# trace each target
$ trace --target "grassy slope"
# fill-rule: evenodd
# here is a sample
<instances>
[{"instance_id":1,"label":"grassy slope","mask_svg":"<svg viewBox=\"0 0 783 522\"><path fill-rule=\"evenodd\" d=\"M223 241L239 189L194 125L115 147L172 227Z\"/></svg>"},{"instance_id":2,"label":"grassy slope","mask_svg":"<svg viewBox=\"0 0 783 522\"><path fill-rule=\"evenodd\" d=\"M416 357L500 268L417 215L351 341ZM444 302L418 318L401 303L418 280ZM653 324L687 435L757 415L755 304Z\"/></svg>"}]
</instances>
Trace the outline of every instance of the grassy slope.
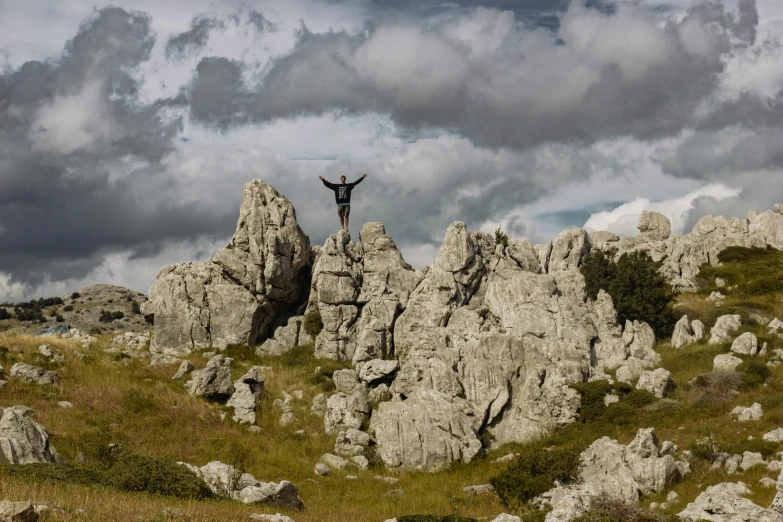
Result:
<instances>
[{"instance_id":1,"label":"grassy slope","mask_svg":"<svg viewBox=\"0 0 783 522\"><path fill-rule=\"evenodd\" d=\"M163 455L201 465L211 460L246 464L246 469L262 481L289 479L298 486L306 507L304 513L291 514L296 521L380 521L407 513L449 514L458 511L465 516L492 518L504 510L494 495L466 498L461 490L464 486L485 483L506 465L492 463L492 459L519 448L511 444L467 465L457 465L438 474L399 473L400 483L393 487L372 479L384 470L335 472L327 478L313 477L313 466L323 452L331 452L334 438L325 436L320 419L308 415L311 397L328 387L328 381L312 376L317 365L333 371L334 365L313 359L311 350L301 349L285 357L260 359L238 349L234 372L236 378L254 363L272 367L266 374L267 393L260 409L261 435L252 435L228 419L221 421L218 414L222 407L185 395L180 383L169 380L175 368L150 369L143 361L117 361L98 347L91 352L92 361L84 363L72 354L78 347L69 341L46 340L66 354L66 362L59 371L64 380L59 389L49 389L12 382L0 392L0 405L25 404L35 409L37 420L53 434L53 443L68 460L94 443L96 433L104 433L131 450L142 454ZM663 342L658 349L679 387L670 397L680 404L657 411L637 410L626 425L599 423L571 426L536 444L543 446L573 442L585 445L604 435L629 443L639 427L655 426L660 439L673 441L685 450L697 439L710 435L728 447L783 426L783 366L775 368L766 386L744 392L723 404L698 403L697 393L685 384L692 377L710 371L715 354L728 352L729 345L710 346L703 341L676 351ZM246 520L250 513L280 511L258 506L245 506L226 501L185 501L142 494L121 493L107 488L44 483L0 475L0 498L47 500L63 506L68 512L86 508L90 520ZM705 298L716 287L707 281L701 292L681 295L679 310L704 319L709 328L720 313L740 312L746 320L742 331L752 331L769 344L768 349L783 348L783 340L767 336L766 329L749 318L753 314L783 318L783 292L773 291L747 296L742 289L751 282L777 276L783 264L783 253L759 263L746 260L709 271L709 281L719 274L736 286L720 308ZM673 488L683 499L672 511L678 511L708 485L726 481L744 480L753 490L752 500L766 506L772 499L775 490L762 488L757 482L762 476L777 477L762 466L729 477L724 471L710 471L708 462L694 458L691 476ZM280 413L272 404L282 391L304 390L306 399L295 403L296 423L284 429L276 426ZM739 424L730 420L729 411L736 405L748 406L757 400L766 411L762 421ZM22 346L25 360L35 361L34 351L43 340L32 337L0 338L0 344ZM402 499L385 498L384 492L401 487L406 493ZM56 403L60 400L72 401L74 409L60 409ZM181 510L179 517L161 514L166 507ZM668 491L642 502L662 501ZM295 430L306 429L308 437L296 437ZM203 366L206 361L194 356L196 366ZM345 480L348 474L358 475L358 480ZM8 371L11 361L1 361Z\"/></svg>"}]
</instances>

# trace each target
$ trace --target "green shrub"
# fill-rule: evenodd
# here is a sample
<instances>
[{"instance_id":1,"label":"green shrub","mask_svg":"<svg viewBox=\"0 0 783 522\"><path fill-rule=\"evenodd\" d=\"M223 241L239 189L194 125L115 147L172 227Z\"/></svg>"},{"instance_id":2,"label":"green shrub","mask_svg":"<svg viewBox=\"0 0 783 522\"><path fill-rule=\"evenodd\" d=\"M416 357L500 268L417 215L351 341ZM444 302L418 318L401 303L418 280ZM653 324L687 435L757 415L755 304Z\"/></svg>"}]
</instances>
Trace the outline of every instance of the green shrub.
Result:
<instances>
[{"instance_id":1,"label":"green shrub","mask_svg":"<svg viewBox=\"0 0 783 522\"><path fill-rule=\"evenodd\" d=\"M63 311L68 312L75 310L73 309L75 308L71 305L67 305L63 307Z\"/></svg>"},{"instance_id":2,"label":"green shrub","mask_svg":"<svg viewBox=\"0 0 783 522\"><path fill-rule=\"evenodd\" d=\"M743 362L737 366L736 371L741 374L742 386L746 389L753 389L763 384L771 375L771 370L763 363L759 361L751 359Z\"/></svg>"},{"instance_id":3,"label":"green shrub","mask_svg":"<svg viewBox=\"0 0 783 522\"><path fill-rule=\"evenodd\" d=\"M90 485L101 485L105 484L107 479L104 471L99 469L84 467L79 467L68 464L34 463L21 466L14 466L0 467L0 475L21 477L36 482L59 482L71 484Z\"/></svg>"},{"instance_id":4,"label":"green shrub","mask_svg":"<svg viewBox=\"0 0 783 522\"><path fill-rule=\"evenodd\" d=\"M106 323L110 322L124 318L124 313L121 311L116 311L112 312L104 310L102 310L99 318L99 322L103 322Z\"/></svg>"},{"instance_id":5,"label":"green shrub","mask_svg":"<svg viewBox=\"0 0 783 522\"><path fill-rule=\"evenodd\" d=\"M601 418L606 422L616 425L626 425L630 424L632 418L635 416L636 412L635 408L631 405L625 402L618 402L609 405L606 409Z\"/></svg>"},{"instance_id":6,"label":"green shrub","mask_svg":"<svg viewBox=\"0 0 783 522\"><path fill-rule=\"evenodd\" d=\"M108 470L108 482L111 486L124 491L143 492L190 499L205 499L213 496L211 491L203 480L184 466L170 460L139 455L131 455L120 459Z\"/></svg>"},{"instance_id":7,"label":"green shrub","mask_svg":"<svg viewBox=\"0 0 783 522\"><path fill-rule=\"evenodd\" d=\"M711 438L707 437L708 438L699 439L691 443L688 448L694 456L711 464L722 451L722 447L715 441Z\"/></svg>"},{"instance_id":8,"label":"green shrub","mask_svg":"<svg viewBox=\"0 0 783 522\"><path fill-rule=\"evenodd\" d=\"M721 264L717 266L703 265L700 269L700 278L704 287L704 293L712 290L713 282L716 277L722 277L727 283L727 287L720 290L730 297L749 298L757 298L761 296L783 292L783 253L772 248L760 248L728 247L717 256Z\"/></svg>"},{"instance_id":9,"label":"green shrub","mask_svg":"<svg viewBox=\"0 0 783 522\"><path fill-rule=\"evenodd\" d=\"M596 249L585 258L580 269L585 278L587 294L593 299L597 297L599 290L603 289L611 296L621 324L628 320L637 320L647 322L653 329L657 338L670 337L676 320L673 306L676 294L659 270L661 263L656 263L644 252L624 253L617 261L611 260L614 252L606 253Z\"/></svg>"},{"instance_id":10,"label":"green shrub","mask_svg":"<svg viewBox=\"0 0 783 522\"><path fill-rule=\"evenodd\" d=\"M307 334L314 338L320 333L323 328L323 324L322 319L320 313L317 308L316 309L306 314L304 318L303 326Z\"/></svg>"},{"instance_id":11,"label":"green shrub","mask_svg":"<svg viewBox=\"0 0 783 522\"><path fill-rule=\"evenodd\" d=\"M680 519L674 515L663 512L653 512L640 506L625 503L621 500L607 496L600 496L593 498L589 510L585 513L574 519L573 522L678 522Z\"/></svg>"},{"instance_id":12,"label":"green shrub","mask_svg":"<svg viewBox=\"0 0 783 522\"><path fill-rule=\"evenodd\" d=\"M778 449L778 443L763 440L758 438L752 439L744 439L736 443L722 445L721 448L723 452L733 454L742 454L745 452L761 453L765 459L766 459L775 454Z\"/></svg>"},{"instance_id":13,"label":"green shrub","mask_svg":"<svg viewBox=\"0 0 783 522\"><path fill-rule=\"evenodd\" d=\"M642 389L632 389L622 400L635 408L640 408L653 403L657 401L657 399L653 394L646 390Z\"/></svg>"},{"instance_id":14,"label":"green shrub","mask_svg":"<svg viewBox=\"0 0 783 522\"><path fill-rule=\"evenodd\" d=\"M509 240L508 236L498 227L495 231L495 245L501 245L507 249Z\"/></svg>"},{"instance_id":15,"label":"green shrub","mask_svg":"<svg viewBox=\"0 0 783 522\"><path fill-rule=\"evenodd\" d=\"M491 478L490 482L506 508L516 509L541 494L552 488L555 481L565 485L576 480L580 469L580 456L581 448L570 446L562 446L544 450L534 447L528 447L526 452L521 454L500 474Z\"/></svg>"},{"instance_id":16,"label":"green shrub","mask_svg":"<svg viewBox=\"0 0 783 522\"><path fill-rule=\"evenodd\" d=\"M75 299L80 297L80 293L78 292L73 292L70 297L72 298L70 299Z\"/></svg>"},{"instance_id":17,"label":"green shrub","mask_svg":"<svg viewBox=\"0 0 783 522\"><path fill-rule=\"evenodd\" d=\"M735 392L739 389L742 384L742 378L740 374L736 372L713 372L700 375L693 379L691 386L690 399L691 405L714 405L723 404L732 400Z\"/></svg>"},{"instance_id":18,"label":"green shrub","mask_svg":"<svg viewBox=\"0 0 783 522\"><path fill-rule=\"evenodd\" d=\"M63 316L58 314L55 317L56 322L64 322L64 320Z\"/></svg>"},{"instance_id":19,"label":"green shrub","mask_svg":"<svg viewBox=\"0 0 783 522\"><path fill-rule=\"evenodd\" d=\"M604 398L612 389L611 384L605 380L597 380L583 383L572 384L571 387L577 390L581 395L580 415L578 421L584 423L594 422L600 419L606 409Z\"/></svg>"}]
</instances>

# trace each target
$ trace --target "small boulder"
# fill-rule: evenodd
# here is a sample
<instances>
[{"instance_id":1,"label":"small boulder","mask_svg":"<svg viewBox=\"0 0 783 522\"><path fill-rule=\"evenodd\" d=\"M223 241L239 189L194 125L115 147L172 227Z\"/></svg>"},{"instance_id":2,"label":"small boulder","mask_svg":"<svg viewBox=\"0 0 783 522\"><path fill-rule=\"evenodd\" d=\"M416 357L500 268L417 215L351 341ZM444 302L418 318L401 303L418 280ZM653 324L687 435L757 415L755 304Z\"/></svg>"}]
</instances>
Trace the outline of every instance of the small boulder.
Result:
<instances>
[{"instance_id":1,"label":"small boulder","mask_svg":"<svg viewBox=\"0 0 783 522\"><path fill-rule=\"evenodd\" d=\"M345 369L343 370L339 370L334 372L332 377L338 392L347 394L351 394L359 384L358 376L356 371L351 369Z\"/></svg>"},{"instance_id":2,"label":"small boulder","mask_svg":"<svg viewBox=\"0 0 783 522\"><path fill-rule=\"evenodd\" d=\"M327 453L321 456L321 461L328 466L333 469L343 470L343 469L347 468L349 464L347 460L341 457L331 454Z\"/></svg>"},{"instance_id":3,"label":"small boulder","mask_svg":"<svg viewBox=\"0 0 783 522\"><path fill-rule=\"evenodd\" d=\"M763 457L761 453L755 452L749 452L747 451L743 453L742 459L740 463L740 468L744 471L754 466L764 464L765 462Z\"/></svg>"},{"instance_id":4,"label":"small boulder","mask_svg":"<svg viewBox=\"0 0 783 522\"><path fill-rule=\"evenodd\" d=\"M489 484L485 484L481 485L468 486L463 488L463 492L468 496L476 496L482 494L489 493L494 491L494 487Z\"/></svg>"},{"instance_id":5,"label":"small boulder","mask_svg":"<svg viewBox=\"0 0 783 522\"><path fill-rule=\"evenodd\" d=\"M310 412L310 414L315 416L322 417L325 415L327 406L327 399L325 394L321 393L313 397Z\"/></svg>"},{"instance_id":6,"label":"small boulder","mask_svg":"<svg viewBox=\"0 0 783 522\"><path fill-rule=\"evenodd\" d=\"M710 344L721 344L730 341L733 335L740 327L742 323L741 316L737 314L720 316L710 331L711 336L708 342Z\"/></svg>"},{"instance_id":7,"label":"small boulder","mask_svg":"<svg viewBox=\"0 0 783 522\"><path fill-rule=\"evenodd\" d=\"M747 407L738 406L732 410L730 414L735 417L738 422L756 421L761 419L763 415L763 409L759 403L755 403L751 406L746 408Z\"/></svg>"},{"instance_id":8,"label":"small boulder","mask_svg":"<svg viewBox=\"0 0 783 522\"><path fill-rule=\"evenodd\" d=\"M719 354L714 358L713 363L713 372L733 372L743 361L739 358L729 354Z\"/></svg>"},{"instance_id":9,"label":"small boulder","mask_svg":"<svg viewBox=\"0 0 783 522\"><path fill-rule=\"evenodd\" d=\"M28 383L47 385L57 385L62 381L57 373L38 367L24 363L16 363L11 367L10 376L24 381Z\"/></svg>"},{"instance_id":10,"label":"small boulder","mask_svg":"<svg viewBox=\"0 0 783 522\"><path fill-rule=\"evenodd\" d=\"M758 351L758 341L756 336L750 332L745 332L735 339L731 347L731 351L738 354L755 356Z\"/></svg>"},{"instance_id":11,"label":"small boulder","mask_svg":"<svg viewBox=\"0 0 783 522\"><path fill-rule=\"evenodd\" d=\"M227 402L227 406L234 408L233 420L238 423L243 424L255 424L256 420L256 408L263 395L265 378L258 366L254 366L248 372L233 383L235 390Z\"/></svg>"},{"instance_id":12,"label":"small boulder","mask_svg":"<svg viewBox=\"0 0 783 522\"><path fill-rule=\"evenodd\" d=\"M31 502L27 501L19 502L14 502L6 500L2 500L0 503L0 521L7 522L38 522L39 516Z\"/></svg>"},{"instance_id":13,"label":"small boulder","mask_svg":"<svg viewBox=\"0 0 783 522\"><path fill-rule=\"evenodd\" d=\"M60 463L65 462L50 443L49 434L44 427L32 420L33 410L28 407L19 405L0 409L0 455L11 465L38 463Z\"/></svg>"},{"instance_id":14,"label":"small boulder","mask_svg":"<svg viewBox=\"0 0 783 522\"><path fill-rule=\"evenodd\" d=\"M667 394L676 388L676 384L673 380L669 371L661 368L651 371L646 371L642 373L636 386L637 389L643 389L648 391L657 397L662 398Z\"/></svg>"},{"instance_id":15,"label":"small boulder","mask_svg":"<svg viewBox=\"0 0 783 522\"><path fill-rule=\"evenodd\" d=\"M193 364L188 360L183 360L179 367L177 371L171 379L174 380L180 379L186 376L191 373L194 369Z\"/></svg>"},{"instance_id":16,"label":"small boulder","mask_svg":"<svg viewBox=\"0 0 783 522\"><path fill-rule=\"evenodd\" d=\"M399 362L396 360L388 360L374 359L357 365L358 376L361 381L368 384L391 377L399 368Z\"/></svg>"},{"instance_id":17,"label":"small boulder","mask_svg":"<svg viewBox=\"0 0 783 522\"><path fill-rule=\"evenodd\" d=\"M331 472L331 468L326 464L322 462L317 462L314 468L314 473L317 475L322 476L326 476L330 474Z\"/></svg>"},{"instance_id":18,"label":"small boulder","mask_svg":"<svg viewBox=\"0 0 783 522\"><path fill-rule=\"evenodd\" d=\"M763 440L771 442L777 442L775 443L783 442L783 428L778 428L774 430L767 433L762 436Z\"/></svg>"},{"instance_id":19,"label":"small boulder","mask_svg":"<svg viewBox=\"0 0 783 522\"><path fill-rule=\"evenodd\" d=\"M234 392L235 388L231 378L230 365L234 360L230 358L226 358L222 355L215 355L208 362L204 369L193 371L191 375L191 379L185 384L188 394L199 397L204 397L211 400L223 402L227 400Z\"/></svg>"},{"instance_id":20,"label":"small boulder","mask_svg":"<svg viewBox=\"0 0 783 522\"><path fill-rule=\"evenodd\" d=\"M273 515L269 514L251 514L249 519L253 521L268 522L294 522L294 520L287 516L278 513Z\"/></svg>"}]
</instances>

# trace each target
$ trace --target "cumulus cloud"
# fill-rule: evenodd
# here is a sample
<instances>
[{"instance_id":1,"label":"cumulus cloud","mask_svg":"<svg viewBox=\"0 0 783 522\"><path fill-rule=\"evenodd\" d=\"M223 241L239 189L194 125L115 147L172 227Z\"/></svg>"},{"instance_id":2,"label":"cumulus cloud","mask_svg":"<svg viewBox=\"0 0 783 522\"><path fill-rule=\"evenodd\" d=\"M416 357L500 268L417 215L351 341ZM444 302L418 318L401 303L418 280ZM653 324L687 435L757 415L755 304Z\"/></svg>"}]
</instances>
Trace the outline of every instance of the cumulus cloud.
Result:
<instances>
[{"instance_id":1,"label":"cumulus cloud","mask_svg":"<svg viewBox=\"0 0 783 522\"><path fill-rule=\"evenodd\" d=\"M191 115L196 122L221 128L306 114L322 114L329 111L388 114L399 125L416 129L446 129L464 135L480 146L526 148L553 141L575 141L590 143L616 136L630 135L645 139L668 135L700 124L715 111L707 104L714 95L725 68L725 58L736 48L753 44L755 18L750 15L755 2L743 0L739 16L726 12L721 4L693 7L681 21L665 20L645 8L621 3L611 15L574 2L562 17L557 31L528 28L514 20L512 13L479 8L457 17L440 18L430 23L390 23L356 35L344 31L316 34L303 29L294 50L276 60L257 85L244 84L245 64L219 58L207 58L199 64L192 85Z\"/></svg>"},{"instance_id":2,"label":"cumulus cloud","mask_svg":"<svg viewBox=\"0 0 783 522\"><path fill-rule=\"evenodd\" d=\"M606 230L622 236L634 236L638 233L637 226L642 211L646 210L658 212L666 216L670 220L673 234L680 234L690 231L692 224L691 213L696 210L695 215L703 216L703 208L696 209L696 202L710 201L717 202L736 197L740 194L741 190L718 184L710 184L683 196L669 200L653 202L645 198L637 198L632 201L623 204L611 210L594 213L584 224L583 228L589 231Z\"/></svg>"}]
</instances>

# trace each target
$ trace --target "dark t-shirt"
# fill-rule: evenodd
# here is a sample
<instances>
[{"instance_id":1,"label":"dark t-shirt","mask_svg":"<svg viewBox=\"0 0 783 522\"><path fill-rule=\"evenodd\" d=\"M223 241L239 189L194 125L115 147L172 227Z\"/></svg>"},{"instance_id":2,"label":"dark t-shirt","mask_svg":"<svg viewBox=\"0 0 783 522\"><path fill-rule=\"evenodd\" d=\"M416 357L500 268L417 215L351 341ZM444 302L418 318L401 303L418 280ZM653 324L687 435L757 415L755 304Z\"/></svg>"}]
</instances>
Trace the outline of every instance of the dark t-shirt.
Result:
<instances>
[{"instance_id":1,"label":"dark t-shirt","mask_svg":"<svg viewBox=\"0 0 783 522\"><path fill-rule=\"evenodd\" d=\"M363 181L363 177L352 183L340 184L334 184L329 182L324 179L323 184L328 188L334 191L336 203L339 205L349 205L350 203L352 189L358 184Z\"/></svg>"}]
</instances>

